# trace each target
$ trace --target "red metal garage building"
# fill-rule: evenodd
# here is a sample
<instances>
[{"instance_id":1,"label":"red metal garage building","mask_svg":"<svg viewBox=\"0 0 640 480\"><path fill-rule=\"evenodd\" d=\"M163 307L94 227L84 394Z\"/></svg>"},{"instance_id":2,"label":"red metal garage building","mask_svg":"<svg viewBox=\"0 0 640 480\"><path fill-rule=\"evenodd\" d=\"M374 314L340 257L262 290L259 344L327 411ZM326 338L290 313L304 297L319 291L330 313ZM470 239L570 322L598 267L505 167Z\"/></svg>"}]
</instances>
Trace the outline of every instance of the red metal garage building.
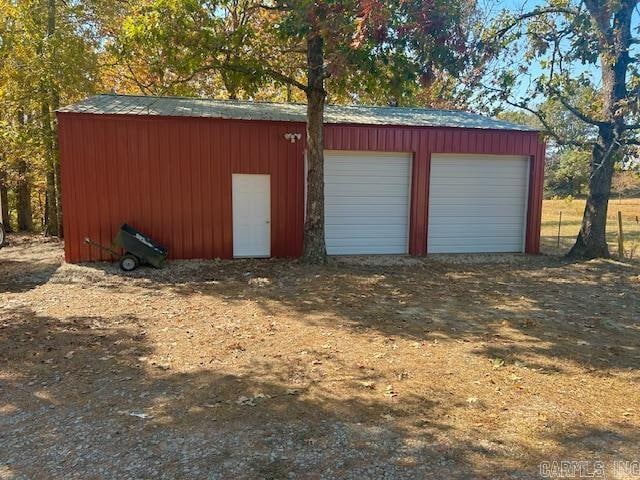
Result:
<instances>
[{"instance_id":1,"label":"red metal garage building","mask_svg":"<svg viewBox=\"0 0 640 480\"><path fill-rule=\"evenodd\" d=\"M99 95L58 111L62 177L66 259L71 262L108 259L105 254L84 244L86 236L108 245L121 224L127 222L168 247L172 258L294 257L301 256L305 197L305 105L139 96ZM325 182L327 241L329 254L367 254L378 253L419 255L441 252L517 252L538 253L540 229L545 146L537 130L464 112L397 108L327 106L325 117Z\"/></svg>"}]
</instances>

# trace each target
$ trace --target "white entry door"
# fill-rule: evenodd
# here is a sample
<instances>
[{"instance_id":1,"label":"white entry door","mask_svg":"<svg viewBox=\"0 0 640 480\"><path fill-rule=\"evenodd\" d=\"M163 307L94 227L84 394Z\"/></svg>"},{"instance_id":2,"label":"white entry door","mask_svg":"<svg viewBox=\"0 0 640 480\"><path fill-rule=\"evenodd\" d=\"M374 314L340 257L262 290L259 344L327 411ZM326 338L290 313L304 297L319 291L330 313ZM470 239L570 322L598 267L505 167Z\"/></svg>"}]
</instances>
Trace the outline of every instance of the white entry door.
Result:
<instances>
[{"instance_id":1,"label":"white entry door","mask_svg":"<svg viewBox=\"0 0 640 480\"><path fill-rule=\"evenodd\" d=\"M232 174L233 238L233 257L269 257L271 253L271 247L270 202L271 198L270 189L270 175L238 174Z\"/></svg>"}]
</instances>

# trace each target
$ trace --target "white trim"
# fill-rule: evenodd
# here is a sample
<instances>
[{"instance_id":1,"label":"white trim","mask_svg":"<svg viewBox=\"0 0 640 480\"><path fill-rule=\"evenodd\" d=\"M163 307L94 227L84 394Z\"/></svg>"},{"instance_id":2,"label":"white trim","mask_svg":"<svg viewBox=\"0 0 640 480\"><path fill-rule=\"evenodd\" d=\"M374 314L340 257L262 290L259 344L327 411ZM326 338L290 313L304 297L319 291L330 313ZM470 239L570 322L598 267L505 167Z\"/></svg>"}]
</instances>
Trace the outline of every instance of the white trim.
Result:
<instances>
[{"instance_id":1,"label":"white trim","mask_svg":"<svg viewBox=\"0 0 640 480\"><path fill-rule=\"evenodd\" d=\"M484 154L462 153L447 153L431 152L431 158L436 157L445 157L460 158L464 157L471 158L480 158L508 160L513 159L523 160L526 159L530 159L530 156L526 155L520 155L498 154Z\"/></svg>"}]
</instances>

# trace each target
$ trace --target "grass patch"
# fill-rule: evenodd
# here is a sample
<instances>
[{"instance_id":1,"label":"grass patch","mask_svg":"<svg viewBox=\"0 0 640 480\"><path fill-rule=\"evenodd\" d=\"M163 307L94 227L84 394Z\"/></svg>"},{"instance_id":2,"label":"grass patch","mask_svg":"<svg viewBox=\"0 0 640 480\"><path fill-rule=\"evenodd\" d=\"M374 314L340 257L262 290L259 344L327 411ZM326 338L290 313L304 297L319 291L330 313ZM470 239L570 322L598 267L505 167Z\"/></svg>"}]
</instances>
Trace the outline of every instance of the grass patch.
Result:
<instances>
[{"instance_id":1,"label":"grass patch","mask_svg":"<svg viewBox=\"0 0 640 480\"><path fill-rule=\"evenodd\" d=\"M541 248L544 253L559 254L566 253L572 246L579 231L585 204L585 199L560 199L558 200L544 200L543 205L541 236ZM623 229L625 244L625 257L634 259L640 255L640 225L638 221L640 214L640 198L627 198L625 199L611 199L609 204L607 230L607 239L611 254L618 254L617 212L621 210L623 219ZM562 224L560 234L560 242L558 247L558 227L560 212L562 212Z\"/></svg>"}]
</instances>

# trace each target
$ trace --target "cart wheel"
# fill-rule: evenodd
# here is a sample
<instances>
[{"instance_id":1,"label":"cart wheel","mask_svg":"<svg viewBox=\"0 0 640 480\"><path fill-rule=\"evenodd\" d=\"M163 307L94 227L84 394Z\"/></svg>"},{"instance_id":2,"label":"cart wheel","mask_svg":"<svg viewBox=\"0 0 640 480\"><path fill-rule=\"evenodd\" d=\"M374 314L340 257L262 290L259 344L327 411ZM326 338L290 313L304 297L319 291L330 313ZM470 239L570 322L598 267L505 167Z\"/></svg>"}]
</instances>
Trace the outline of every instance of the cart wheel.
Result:
<instances>
[{"instance_id":1,"label":"cart wheel","mask_svg":"<svg viewBox=\"0 0 640 480\"><path fill-rule=\"evenodd\" d=\"M135 270L140 264L139 259L135 256L131 254L125 254L120 260L119 265L122 270L128 272Z\"/></svg>"},{"instance_id":2,"label":"cart wheel","mask_svg":"<svg viewBox=\"0 0 640 480\"><path fill-rule=\"evenodd\" d=\"M2 223L0 223L0 247L1 249L3 245L4 246L6 235L6 233Z\"/></svg>"}]
</instances>

